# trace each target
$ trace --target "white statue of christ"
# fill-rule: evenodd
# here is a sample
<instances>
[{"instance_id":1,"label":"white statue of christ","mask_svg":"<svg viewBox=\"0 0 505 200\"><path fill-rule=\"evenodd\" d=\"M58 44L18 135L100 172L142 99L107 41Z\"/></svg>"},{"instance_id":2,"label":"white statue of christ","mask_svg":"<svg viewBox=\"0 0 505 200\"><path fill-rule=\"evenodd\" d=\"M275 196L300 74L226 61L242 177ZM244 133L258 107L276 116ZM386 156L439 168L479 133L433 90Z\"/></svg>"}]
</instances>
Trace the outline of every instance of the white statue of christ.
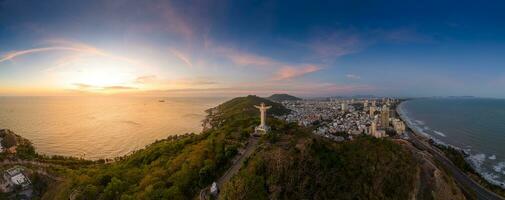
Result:
<instances>
[{"instance_id":1,"label":"white statue of christ","mask_svg":"<svg viewBox=\"0 0 505 200\"><path fill-rule=\"evenodd\" d=\"M266 111L272 107L270 106L265 106L265 104L263 103L261 103L260 106L254 106L260 110L260 116L261 122L259 126L257 127L256 128L256 133L258 133L258 131L265 133L267 132L269 128L266 124Z\"/></svg>"}]
</instances>

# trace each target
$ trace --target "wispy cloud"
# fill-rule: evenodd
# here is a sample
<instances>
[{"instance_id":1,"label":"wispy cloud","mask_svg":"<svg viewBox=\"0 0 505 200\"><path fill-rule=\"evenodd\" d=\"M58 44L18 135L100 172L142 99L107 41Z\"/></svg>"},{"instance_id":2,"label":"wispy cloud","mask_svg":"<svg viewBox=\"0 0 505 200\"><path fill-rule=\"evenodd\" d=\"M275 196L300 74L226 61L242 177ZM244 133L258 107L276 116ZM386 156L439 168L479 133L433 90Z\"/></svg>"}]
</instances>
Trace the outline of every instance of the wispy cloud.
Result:
<instances>
[{"instance_id":1,"label":"wispy cloud","mask_svg":"<svg viewBox=\"0 0 505 200\"><path fill-rule=\"evenodd\" d=\"M150 83L156 80L157 78L157 76L155 75L146 75L144 76L140 76L135 79L135 83L142 83L140 84Z\"/></svg>"},{"instance_id":2,"label":"wispy cloud","mask_svg":"<svg viewBox=\"0 0 505 200\"><path fill-rule=\"evenodd\" d=\"M117 91L115 92L121 91L132 90L136 90L139 88L128 86L119 85L105 86L97 86L88 84L80 83L75 83L72 85L76 86L76 90L80 91L97 92L112 92Z\"/></svg>"},{"instance_id":3,"label":"wispy cloud","mask_svg":"<svg viewBox=\"0 0 505 200\"><path fill-rule=\"evenodd\" d=\"M361 79L361 77L357 75L353 74L346 74L346 77L349 79L355 79L353 80Z\"/></svg>"},{"instance_id":4,"label":"wispy cloud","mask_svg":"<svg viewBox=\"0 0 505 200\"><path fill-rule=\"evenodd\" d=\"M170 79L166 79L158 78L157 76L153 75L147 75L145 76L140 76L135 79L134 83L145 84L152 84L164 86L169 87L178 87L189 88L194 87L207 86L219 84L220 83L216 81L209 77L198 77L184 78Z\"/></svg>"},{"instance_id":5,"label":"wispy cloud","mask_svg":"<svg viewBox=\"0 0 505 200\"><path fill-rule=\"evenodd\" d=\"M367 93L374 91L377 88L367 85L343 85L331 83L306 82L295 84L290 81L285 82L241 83L232 86L207 88L191 88L175 89L157 90L145 91L146 94L158 95L189 96L229 96L231 97L239 95L247 95L251 94L267 96L276 93L287 93L295 95L308 96L335 95L345 95Z\"/></svg>"},{"instance_id":6,"label":"wispy cloud","mask_svg":"<svg viewBox=\"0 0 505 200\"><path fill-rule=\"evenodd\" d=\"M276 76L275 74L274 80L280 80L291 79L297 77L298 77L311 73L321 70L321 68L317 66L313 65L304 65L306 66L299 67L295 67L289 66L283 67L277 71Z\"/></svg>"},{"instance_id":7,"label":"wispy cloud","mask_svg":"<svg viewBox=\"0 0 505 200\"><path fill-rule=\"evenodd\" d=\"M215 47L211 50L216 52L221 55L225 56L227 58L232 62L237 65L244 66L248 66L269 67L283 65L281 62L276 61L271 58L266 57L238 50L233 48L219 46L221 47Z\"/></svg>"},{"instance_id":8,"label":"wispy cloud","mask_svg":"<svg viewBox=\"0 0 505 200\"><path fill-rule=\"evenodd\" d=\"M434 42L434 39L428 35L422 34L415 29L416 28L407 27L403 27L401 28L393 29L389 30L379 29L372 31L378 38L376 39L381 40L382 40L390 42L401 43L430 43Z\"/></svg>"},{"instance_id":9,"label":"wispy cloud","mask_svg":"<svg viewBox=\"0 0 505 200\"><path fill-rule=\"evenodd\" d=\"M102 87L103 90L134 90L139 89L135 87L123 86L105 86L107 87Z\"/></svg>"},{"instance_id":10,"label":"wispy cloud","mask_svg":"<svg viewBox=\"0 0 505 200\"><path fill-rule=\"evenodd\" d=\"M38 48L27 49L9 52L4 55L0 57L0 63L8 61L21 56L37 53L52 51L69 51L88 54L105 57L138 66L145 66L144 64L136 60L126 57L120 56L113 54L101 49L85 44L76 42L72 42L63 40L46 40L45 43L51 44L49 46ZM72 57L68 57L62 60L61 61L58 66L65 63L78 58L74 56Z\"/></svg>"},{"instance_id":11,"label":"wispy cloud","mask_svg":"<svg viewBox=\"0 0 505 200\"><path fill-rule=\"evenodd\" d=\"M50 47L46 47L29 49L14 51L8 53L0 57L0 63L11 60L17 57L25 55L30 54L49 51L72 51L89 53L94 54L102 54L101 52L96 49L84 48L71 47L57 46L52 46Z\"/></svg>"},{"instance_id":12,"label":"wispy cloud","mask_svg":"<svg viewBox=\"0 0 505 200\"><path fill-rule=\"evenodd\" d=\"M188 57L189 56L187 56L180 52L174 49L171 49L170 52L183 62L190 67L193 67L193 65L191 61Z\"/></svg>"},{"instance_id":13,"label":"wispy cloud","mask_svg":"<svg viewBox=\"0 0 505 200\"><path fill-rule=\"evenodd\" d=\"M355 53L363 49L366 43L361 36L357 32L351 31L331 31L317 34L309 41L308 46L314 53L316 57L322 59L331 61L339 57L350 54Z\"/></svg>"},{"instance_id":14,"label":"wispy cloud","mask_svg":"<svg viewBox=\"0 0 505 200\"><path fill-rule=\"evenodd\" d=\"M94 88L94 86L88 84L80 83L74 83L73 85L77 87L79 89L87 89Z\"/></svg>"}]
</instances>

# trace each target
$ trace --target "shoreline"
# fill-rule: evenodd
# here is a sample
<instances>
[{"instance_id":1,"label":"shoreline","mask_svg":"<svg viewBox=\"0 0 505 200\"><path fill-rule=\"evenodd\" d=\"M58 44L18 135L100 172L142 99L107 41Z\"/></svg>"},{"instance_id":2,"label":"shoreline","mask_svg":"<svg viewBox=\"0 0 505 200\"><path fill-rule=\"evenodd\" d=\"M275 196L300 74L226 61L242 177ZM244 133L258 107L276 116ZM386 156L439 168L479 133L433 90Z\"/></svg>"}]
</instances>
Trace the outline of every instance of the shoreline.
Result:
<instances>
[{"instance_id":1,"label":"shoreline","mask_svg":"<svg viewBox=\"0 0 505 200\"><path fill-rule=\"evenodd\" d=\"M486 175L484 173L488 173L479 168L474 165L474 163L469 160L469 157L474 156L467 151L457 146L452 145L444 142L422 131L420 127L412 123L412 119L408 117L405 113L405 111L401 105L408 101L411 101L411 99L400 102L396 108L396 112L400 118L412 132L413 134L426 140L427 141L431 141L433 142L432 146L438 149L437 145L453 148L461 153L466 163L472 167L473 171L475 171L479 178L485 180L489 184L500 188L505 190L505 184L502 182L494 180Z\"/></svg>"}]
</instances>

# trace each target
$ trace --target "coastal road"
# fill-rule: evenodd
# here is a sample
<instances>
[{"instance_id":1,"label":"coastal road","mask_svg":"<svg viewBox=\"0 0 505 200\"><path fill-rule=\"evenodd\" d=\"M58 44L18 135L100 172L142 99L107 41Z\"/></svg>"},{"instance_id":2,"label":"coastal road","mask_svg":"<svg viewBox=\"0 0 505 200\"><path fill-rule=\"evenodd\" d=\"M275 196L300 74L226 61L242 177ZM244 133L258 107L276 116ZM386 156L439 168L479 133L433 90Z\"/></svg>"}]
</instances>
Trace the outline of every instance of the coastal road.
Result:
<instances>
[{"instance_id":1,"label":"coastal road","mask_svg":"<svg viewBox=\"0 0 505 200\"><path fill-rule=\"evenodd\" d=\"M240 169L243 165L245 160L254 152L257 146L259 139L259 137L251 136L251 137L247 146L244 151L240 156L238 160L228 169L222 177L218 179L217 183L219 188L222 188L226 182L228 182Z\"/></svg>"},{"instance_id":2,"label":"coastal road","mask_svg":"<svg viewBox=\"0 0 505 200\"><path fill-rule=\"evenodd\" d=\"M243 152L236 157L231 167L216 181L219 189L222 189L225 183L229 181L240 169L243 165L245 160L251 156L252 154L256 149L258 147L259 137L251 136L249 139L248 143ZM209 195L210 186L208 186L200 191L199 198L200 196L200 200L207 200ZM218 200L219 198L219 193L217 198Z\"/></svg>"},{"instance_id":3,"label":"coastal road","mask_svg":"<svg viewBox=\"0 0 505 200\"><path fill-rule=\"evenodd\" d=\"M477 199L486 200L505 200L505 199L490 191L485 188L476 182L464 173L456 166L444 155L437 149L430 144L418 138L416 134L409 131L406 132L409 138L408 140L415 145L422 148L430 153L437 160L444 165L446 169L450 171L453 176L455 180L467 194L473 195L474 194Z\"/></svg>"}]
</instances>

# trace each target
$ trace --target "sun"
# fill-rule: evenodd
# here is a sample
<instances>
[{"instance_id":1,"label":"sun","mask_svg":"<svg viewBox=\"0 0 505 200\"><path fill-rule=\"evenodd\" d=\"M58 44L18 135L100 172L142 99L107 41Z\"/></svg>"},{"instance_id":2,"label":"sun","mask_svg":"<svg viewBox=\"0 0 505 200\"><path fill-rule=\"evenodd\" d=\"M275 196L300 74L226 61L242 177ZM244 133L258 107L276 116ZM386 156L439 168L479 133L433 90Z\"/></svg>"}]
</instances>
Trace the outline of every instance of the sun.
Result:
<instances>
[{"instance_id":1,"label":"sun","mask_svg":"<svg viewBox=\"0 0 505 200\"><path fill-rule=\"evenodd\" d=\"M126 88L135 86L136 72L140 71L139 67L131 64L116 60L98 57L96 58L79 58L65 64L58 72L59 84L66 88L77 89L82 90L106 92L105 88Z\"/></svg>"}]
</instances>

